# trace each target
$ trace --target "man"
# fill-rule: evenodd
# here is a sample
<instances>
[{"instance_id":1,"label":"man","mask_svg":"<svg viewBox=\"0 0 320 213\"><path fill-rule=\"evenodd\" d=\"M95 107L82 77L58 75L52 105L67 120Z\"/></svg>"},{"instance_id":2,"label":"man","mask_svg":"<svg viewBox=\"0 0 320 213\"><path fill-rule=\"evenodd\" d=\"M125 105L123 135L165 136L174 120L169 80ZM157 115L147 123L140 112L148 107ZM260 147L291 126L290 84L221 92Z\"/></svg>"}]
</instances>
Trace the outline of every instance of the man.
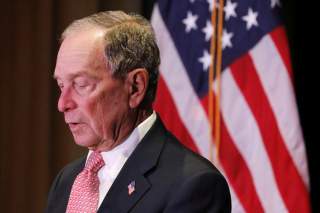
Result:
<instances>
[{"instance_id":1,"label":"man","mask_svg":"<svg viewBox=\"0 0 320 213\"><path fill-rule=\"evenodd\" d=\"M164 127L159 117L152 109L152 103L155 97L160 59L159 52L151 25L145 19L137 15L129 15L123 12L108 11L96 14L73 22L62 34L62 42L58 55L54 76L60 88L61 92L58 103L58 110L64 113L65 121L69 127L76 143L89 149L88 155L68 165L59 173L51 187L48 200L47 212L106 212L111 213L136 212L164 212L168 213L209 212L230 212L231 206L229 190L225 179L210 162L183 147Z\"/></svg>"}]
</instances>

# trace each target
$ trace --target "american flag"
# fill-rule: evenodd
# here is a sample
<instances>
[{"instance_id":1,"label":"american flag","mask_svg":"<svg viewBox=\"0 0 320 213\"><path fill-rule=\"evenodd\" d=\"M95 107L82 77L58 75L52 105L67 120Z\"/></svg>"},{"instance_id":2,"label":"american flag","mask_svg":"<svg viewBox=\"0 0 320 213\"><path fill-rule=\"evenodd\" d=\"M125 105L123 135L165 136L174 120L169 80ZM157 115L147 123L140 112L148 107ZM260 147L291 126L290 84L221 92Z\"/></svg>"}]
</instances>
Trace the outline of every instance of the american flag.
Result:
<instances>
[{"instance_id":1,"label":"american flag","mask_svg":"<svg viewBox=\"0 0 320 213\"><path fill-rule=\"evenodd\" d=\"M310 212L309 191L309 181L305 148L297 111L293 85L293 73L291 68L288 45L283 24L280 18L281 6L280 0L227 0L223 6L224 16L222 39L222 63L220 104L221 128L221 138L217 165L228 181L231 191L233 212ZM186 145L193 150L210 159L215 159L215 151L209 152L212 146L216 149L214 137L210 131L210 125L208 115L208 78L209 68L212 62L210 52L210 41L215 30L211 22L211 16L214 6L213 0L158 0L154 7L152 20L161 54L160 76L156 101L154 106L164 121L166 126ZM217 88L213 87L215 98ZM222 5L216 4L216 9Z\"/></svg>"},{"instance_id":2,"label":"american flag","mask_svg":"<svg viewBox=\"0 0 320 213\"><path fill-rule=\"evenodd\" d=\"M129 185L128 186L128 195L131 195L135 190L135 181L131 181Z\"/></svg>"}]
</instances>

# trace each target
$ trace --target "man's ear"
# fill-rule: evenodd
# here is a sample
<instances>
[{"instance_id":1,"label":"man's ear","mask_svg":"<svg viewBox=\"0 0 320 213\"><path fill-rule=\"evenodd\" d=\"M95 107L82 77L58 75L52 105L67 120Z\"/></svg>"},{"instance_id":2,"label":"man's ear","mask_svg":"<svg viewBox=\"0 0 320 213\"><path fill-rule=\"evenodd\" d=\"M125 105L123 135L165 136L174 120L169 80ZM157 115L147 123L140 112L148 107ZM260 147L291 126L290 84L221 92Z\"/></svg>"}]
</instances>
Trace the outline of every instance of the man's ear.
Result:
<instances>
[{"instance_id":1,"label":"man's ear","mask_svg":"<svg viewBox=\"0 0 320 213\"><path fill-rule=\"evenodd\" d=\"M129 84L129 106L132 108L137 108L144 98L148 87L149 77L149 75L146 69L140 68L138 68L131 71L127 74L127 81Z\"/></svg>"}]
</instances>

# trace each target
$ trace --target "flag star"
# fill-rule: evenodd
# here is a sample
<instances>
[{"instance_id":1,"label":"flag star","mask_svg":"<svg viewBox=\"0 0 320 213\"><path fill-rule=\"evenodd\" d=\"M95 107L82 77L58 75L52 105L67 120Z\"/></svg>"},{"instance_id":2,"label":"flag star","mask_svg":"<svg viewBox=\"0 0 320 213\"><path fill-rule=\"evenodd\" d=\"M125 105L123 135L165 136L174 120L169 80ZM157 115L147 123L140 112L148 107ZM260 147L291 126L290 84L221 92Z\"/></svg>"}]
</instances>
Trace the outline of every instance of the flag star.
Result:
<instances>
[{"instance_id":1,"label":"flag star","mask_svg":"<svg viewBox=\"0 0 320 213\"><path fill-rule=\"evenodd\" d=\"M223 31L222 38L222 49L226 49L224 48L229 47L231 48L232 47L231 38L233 37L233 33L232 32L228 33L227 30L224 29Z\"/></svg>"},{"instance_id":2,"label":"flag star","mask_svg":"<svg viewBox=\"0 0 320 213\"><path fill-rule=\"evenodd\" d=\"M209 51L205 50L203 52L203 56L198 59L198 61L202 63L203 67L203 71L207 71L209 67L211 64L211 59L212 61L211 55L207 52Z\"/></svg>"},{"instance_id":3,"label":"flag star","mask_svg":"<svg viewBox=\"0 0 320 213\"><path fill-rule=\"evenodd\" d=\"M237 17L237 15L235 11L236 6L237 8L237 4L236 2L232 3L231 0L228 0L225 7L224 6L225 16L226 20L229 20L230 17Z\"/></svg>"},{"instance_id":4,"label":"flag star","mask_svg":"<svg viewBox=\"0 0 320 213\"><path fill-rule=\"evenodd\" d=\"M214 31L213 27L211 23L211 21L207 20L205 28L202 29L202 32L205 33L205 40L208 41L209 41L212 36Z\"/></svg>"},{"instance_id":5,"label":"flag star","mask_svg":"<svg viewBox=\"0 0 320 213\"><path fill-rule=\"evenodd\" d=\"M271 0L271 7L274 8L276 8L274 7L278 5L280 8L281 4L280 0Z\"/></svg>"},{"instance_id":6,"label":"flag star","mask_svg":"<svg viewBox=\"0 0 320 213\"><path fill-rule=\"evenodd\" d=\"M193 13L189 11L187 12L187 16L184 20L183 18L183 22L186 26L185 32L186 31L188 34L192 29L196 30L197 28L196 22L198 18L199 17L195 14L191 14Z\"/></svg>"},{"instance_id":7,"label":"flag star","mask_svg":"<svg viewBox=\"0 0 320 213\"><path fill-rule=\"evenodd\" d=\"M247 30L251 29L252 26L258 26L257 18L258 14L258 12L254 12L251 8L248 9L248 13L247 15L242 17L242 19L246 22L246 26Z\"/></svg>"}]
</instances>

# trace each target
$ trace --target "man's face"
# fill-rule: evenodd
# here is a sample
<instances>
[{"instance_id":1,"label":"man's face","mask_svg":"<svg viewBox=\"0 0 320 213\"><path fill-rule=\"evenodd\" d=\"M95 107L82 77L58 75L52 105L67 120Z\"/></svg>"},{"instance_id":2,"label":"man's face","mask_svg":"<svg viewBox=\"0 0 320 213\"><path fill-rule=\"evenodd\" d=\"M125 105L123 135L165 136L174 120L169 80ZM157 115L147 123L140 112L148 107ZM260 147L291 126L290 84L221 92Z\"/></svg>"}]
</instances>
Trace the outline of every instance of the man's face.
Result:
<instances>
[{"instance_id":1,"label":"man's face","mask_svg":"<svg viewBox=\"0 0 320 213\"><path fill-rule=\"evenodd\" d=\"M119 138L126 127L125 121L129 110L128 101L128 93L126 89L125 80L116 79L112 77L110 71L105 69L105 63L103 56L102 33L97 30L92 30L68 36L63 42L59 51L54 75L60 88L61 92L58 103L58 110L64 113L65 122L67 123L77 144L83 146L95 149L97 147L105 149L110 149Z\"/></svg>"}]
</instances>

